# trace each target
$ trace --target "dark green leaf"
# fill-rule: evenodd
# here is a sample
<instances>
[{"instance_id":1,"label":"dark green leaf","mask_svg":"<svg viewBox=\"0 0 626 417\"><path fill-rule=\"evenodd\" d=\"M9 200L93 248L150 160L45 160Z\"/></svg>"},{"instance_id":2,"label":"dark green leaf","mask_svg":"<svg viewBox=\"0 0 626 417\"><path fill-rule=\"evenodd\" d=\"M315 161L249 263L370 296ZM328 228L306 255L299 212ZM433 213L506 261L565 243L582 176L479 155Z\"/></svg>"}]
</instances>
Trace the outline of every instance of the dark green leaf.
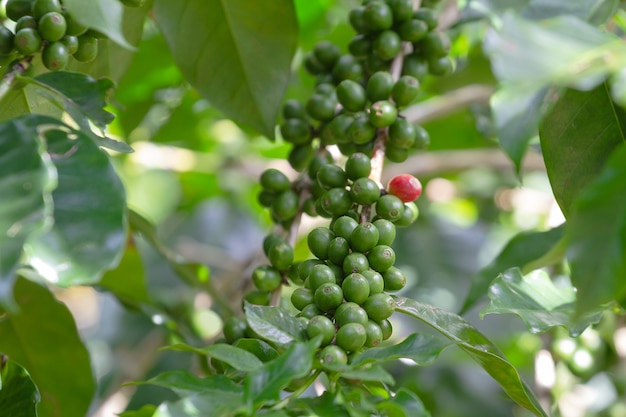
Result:
<instances>
[{"instance_id":1,"label":"dark green leaf","mask_svg":"<svg viewBox=\"0 0 626 417\"><path fill-rule=\"evenodd\" d=\"M617 9L619 4L619 0L581 0L568 2L564 2L560 0L531 0L526 7L519 13L526 18L542 20L562 15L572 15L589 22L594 25L599 25L605 23L608 18L614 14Z\"/></svg>"},{"instance_id":2,"label":"dark green leaf","mask_svg":"<svg viewBox=\"0 0 626 417\"><path fill-rule=\"evenodd\" d=\"M293 343L289 349L283 354L277 358L265 364L261 367L247 375L244 382L244 402L250 407L259 405L268 401L278 400L281 391L293 380L307 376L311 371L313 364L313 358L319 345L319 340L313 340L306 343Z\"/></svg>"},{"instance_id":3,"label":"dark green leaf","mask_svg":"<svg viewBox=\"0 0 626 417\"><path fill-rule=\"evenodd\" d=\"M144 405L141 409L138 410L126 411L120 414L119 413L119 417L152 417L154 414L156 410L156 406L149 404L148 405Z\"/></svg>"},{"instance_id":4,"label":"dark green leaf","mask_svg":"<svg viewBox=\"0 0 626 417\"><path fill-rule=\"evenodd\" d=\"M0 322L0 351L27 368L43 399L38 408L39 417L52 417L85 416L95 392L95 385L89 355L79 336L73 317L65 305L57 301L46 288L22 278L15 283L15 298L19 308L19 312L7 314Z\"/></svg>"},{"instance_id":5,"label":"dark green leaf","mask_svg":"<svg viewBox=\"0 0 626 417\"><path fill-rule=\"evenodd\" d=\"M525 231L518 234L511 239L504 248L490 264L480 270L477 274L472 277L472 283L467 297L461 310L461 314L467 311L474 306L481 297L485 295L490 284L499 274L508 269L514 267L523 267L541 258L553 248L558 245L561 240L564 233L564 227L561 226L547 231L535 232L537 231Z\"/></svg>"},{"instance_id":6,"label":"dark green leaf","mask_svg":"<svg viewBox=\"0 0 626 417\"><path fill-rule=\"evenodd\" d=\"M187 396L210 394L218 395L223 392L227 395L241 393L241 388L224 376L220 375L213 375L208 377L202 378L183 370L175 370L162 373L157 376L146 381L135 382L138 384L147 384L159 386L171 389L178 395L182 397Z\"/></svg>"},{"instance_id":7,"label":"dark green leaf","mask_svg":"<svg viewBox=\"0 0 626 417\"><path fill-rule=\"evenodd\" d=\"M202 395L187 397L175 402L166 402L160 405L152 417L217 417L234 416L236 411L242 407L242 394L239 392L223 391Z\"/></svg>"},{"instance_id":8,"label":"dark green leaf","mask_svg":"<svg viewBox=\"0 0 626 417\"><path fill-rule=\"evenodd\" d=\"M281 410L261 410L261 411L256 414L256 415L260 416L269 417L288 417L290 416L283 411Z\"/></svg>"},{"instance_id":9,"label":"dark green leaf","mask_svg":"<svg viewBox=\"0 0 626 417\"><path fill-rule=\"evenodd\" d=\"M451 344L449 341L431 335L414 333L409 336L403 341L395 345L373 348L368 349L357 355L351 362L351 366L356 366L367 363L379 363L402 358L411 359L418 365L427 365L436 360L443 350Z\"/></svg>"},{"instance_id":10,"label":"dark green leaf","mask_svg":"<svg viewBox=\"0 0 626 417\"><path fill-rule=\"evenodd\" d=\"M492 284L489 289L490 305L481 312L481 317L487 314L509 313L518 315L524 322L530 331L534 333L544 332L555 326L564 326L568 328L572 337L576 337L591 324L599 321L604 309L596 310L580 318L574 318L576 295L576 290L570 285L555 286L548 275L543 270L536 270L527 275L522 275L519 269L513 268L500 275Z\"/></svg>"},{"instance_id":11,"label":"dark green leaf","mask_svg":"<svg viewBox=\"0 0 626 417\"><path fill-rule=\"evenodd\" d=\"M146 281L144 268L137 246L129 244L117 268L106 272L98 284L98 286L113 293L119 299L123 302L133 305L150 302Z\"/></svg>"},{"instance_id":12,"label":"dark green leaf","mask_svg":"<svg viewBox=\"0 0 626 417\"><path fill-rule=\"evenodd\" d=\"M274 137L275 122L284 96L289 78L291 61L296 48L297 34L296 17L292 1L280 0L262 3L254 0L222 0L209 2L202 0L182 0L178 1L156 0L154 6L156 18L167 40L175 61L188 81L218 108L228 116L239 122L249 125L269 137Z\"/></svg>"},{"instance_id":13,"label":"dark green leaf","mask_svg":"<svg viewBox=\"0 0 626 417\"><path fill-rule=\"evenodd\" d=\"M134 47L125 39L122 26L124 11L124 7L121 2L105 0L93 0L89 1L77 0L64 0L64 5L73 18L84 25L105 34L112 40L124 47L132 50Z\"/></svg>"},{"instance_id":14,"label":"dark green leaf","mask_svg":"<svg viewBox=\"0 0 626 417\"><path fill-rule=\"evenodd\" d=\"M10 359L5 363L0 364L0 409L4 415L14 417L37 417L37 405L41 400L39 391L30 376L26 369Z\"/></svg>"},{"instance_id":15,"label":"dark green leaf","mask_svg":"<svg viewBox=\"0 0 626 417\"><path fill-rule=\"evenodd\" d=\"M51 130L46 133L49 152L58 172L58 186L53 193L55 223L51 230L29 241L28 261L48 281L63 286L95 283L101 278L104 271L117 265L123 253L126 241L126 205L124 188L107 155L86 136L79 132L74 132L75 139L70 139L66 131Z\"/></svg>"},{"instance_id":16,"label":"dark green leaf","mask_svg":"<svg viewBox=\"0 0 626 417\"><path fill-rule=\"evenodd\" d=\"M400 388L392 399L388 401L397 405L401 407L406 417L431 417L431 414L425 409L424 405L420 399L415 393L404 388Z\"/></svg>"},{"instance_id":17,"label":"dark green leaf","mask_svg":"<svg viewBox=\"0 0 626 417\"><path fill-rule=\"evenodd\" d=\"M303 323L296 318L287 310L277 307L271 307L256 305L245 303L244 309L249 327L261 338L280 347L286 347L295 341L302 341L306 340L305 327Z\"/></svg>"},{"instance_id":18,"label":"dark green leaf","mask_svg":"<svg viewBox=\"0 0 626 417\"><path fill-rule=\"evenodd\" d=\"M207 347L198 348L184 344L177 344L167 347L167 349L191 352L202 355L207 355L213 357L226 363L238 370L246 372L249 372L259 368L263 363L253 354L240 348L224 343L218 343Z\"/></svg>"},{"instance_id":19,"label":"dark green leaf","mask_svg":"<svg viewBox=\"0 0 626 417\"><path fill-rule=\"evenodd\" d=\"M344 407L336 403L337 397L326 390L320 397L302 398L298 399L291 404L292 407L297 410L304 410L309 411L320 417L350 417L350 416Z\"/></svg>"},{"instance_id":20,"label":"dark green leaf","mask_svg":"<svg viewBox=\"0 0 626 417\"><path fill-rule=\"evenodd\" d=\"M501 386L508 395L521 406L538 416L547 417L547 415L530 389L520 376L515 367L508 362L499 349L473 326L458 315L421 302L402 297L395 297L397 305L396 310L424 322L442 335L453 341L456 345L467 353L485 369Z\"/></svg>"},{"instance_id":21,"label":"dark green leaf","mask_svg":"<svg viewBox=\"0 0 626 417\"><path fill-rule=\"evenodd\" d=\"M26 116L21 118L11 120L0 124L0 193L3 197L0 201L0 304L10 305L12 301L12 289L15 278L15 271L22 254L22 248L27 238L34 232L49 226L52 222L52 202L51 193L56 185L56 174L54 166L45 152L44 146L37 133L37 126L55 120L41 116Z\"/></svg>"},{"instance_id":22,"label":"dark green leaf","mask_svg":"<svg viewBox=\"0 0 626 417\"><path fill-rule=\"evenodd\" d=\"M339 375L343 378L352 380L369 381L375 381L386 384L393 385L396 383L392 375L379 365L374 365L368 367L356 369L350 369L340 372Z\"/></svg>"},{"instance_id":23,"label":"dark green leaf","mask_svg":"<svg viewBox=\"0 0 626 417\"><path fill-rule=\"evenodd\" d=\"M253 354L263 362L270 361L278 356L278 352L271 346L267 343L261 340L252 338L243 338L238 340L237 340L234 346L245 350Z\"/></svg>"},{"instance_id":24,"label":"dark green leaf","mask_svg":"<svg viewBox=\"0 0 626 417\"><path fill-rule=\"evenodd\" d=\"M577 289L577 311L582 314L593 311L601 304L623 297L626 293L626 219L626 145L622 144L612 154L598 177L581 192L573 205L566 235L568 246L566 254L571 266L573 284Z\"/></svg>"},{"instance_id":25,"label":"dark green leaf","mask_svg":"<svg viewBox=\"0 0 626 417\"><path fill-rule=\"evenodd\" d=\"M555 98L556 103L544 120L540 129L541 147L553 192L565 216L569 219L572 205L578 194L600 171L614 148L626 140L624 133L626 126L626 112L612 102L608 85L604 83L593 90L584 92L573 90L566 90Z\"/></svg>"}]
</instances>

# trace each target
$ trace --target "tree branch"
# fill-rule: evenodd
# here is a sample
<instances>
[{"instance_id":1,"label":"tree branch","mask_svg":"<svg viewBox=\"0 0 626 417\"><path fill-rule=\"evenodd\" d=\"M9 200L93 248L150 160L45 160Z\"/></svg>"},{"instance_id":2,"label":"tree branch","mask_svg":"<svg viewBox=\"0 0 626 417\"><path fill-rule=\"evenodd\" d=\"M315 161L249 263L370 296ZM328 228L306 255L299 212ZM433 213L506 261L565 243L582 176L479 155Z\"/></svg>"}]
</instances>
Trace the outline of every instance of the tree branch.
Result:
<instances>
[{"instance_id":1,"label":"tree branch","mask_svg":"<svg viewBox=\"0 0 626 417\"><path fill-rule=\"evenodd\" d=\"M15 84L16 77L23 75L30 66L33 56L28 56L19 60L12 64L11 69L7 71L0 81L0 102Z\"/></svg>"}]
</instances>

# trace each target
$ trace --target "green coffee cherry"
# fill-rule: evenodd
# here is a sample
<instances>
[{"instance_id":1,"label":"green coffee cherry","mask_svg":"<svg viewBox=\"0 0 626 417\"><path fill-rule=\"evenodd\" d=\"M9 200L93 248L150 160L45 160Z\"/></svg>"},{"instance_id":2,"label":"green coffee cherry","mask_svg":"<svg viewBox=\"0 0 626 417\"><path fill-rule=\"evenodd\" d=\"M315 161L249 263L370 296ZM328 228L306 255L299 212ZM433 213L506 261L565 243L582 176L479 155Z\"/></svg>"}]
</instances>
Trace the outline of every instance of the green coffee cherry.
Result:
<instances>
[{"instance_id":1,"label":"green coffee cherry","mask_svg":"<svg viewBox=\"0 0 626 417\"><path fill-rule=\"evenodd\" d=\"M370 32L380 31L390 29L393 23L393 13L390 7L386 3L380 2L373 2L366 5L362 15L364 27Z\"/></svg>"},{"instance_id":2,"label":"green coffee cherry","mask_svg":"<svg viewBox=\"0 0 626 417\"><path fill-rule=\"evenodd\" d=\"M307 101L306 108L307 112L313 119L321 121L325 121L329 120L333 118L335 114L337 103L335 99L329 96L316 93Z\"/></svg>"},{"instance_id":3,"label":"green coffee cherry","mask_svg":"<svg viewBox=\"0 0 626 417\"><path fill-rule=\"evenodd\" d=\"M304 105L299 100L295 99L288 99L284 104L282 109L283 119L306 119L306 111Z\"/></svg>"},{"instance_id":4,"label":"green coffee cherry","mask_svg":"<svg viewBox=\"0 0 626 417\"><path fill-rule=\"evenodd\" d=\"M376 347L382 342L383 338L383 332L380 325L370 319L364 326L366 333L366 339L365 346L370 347Z\"/></svg>"},{"instance_id":5,"label":"green coffee cherry","mask_svg":"<svg viewBox=\"0 0 626 417\"><path fill-rule=\"evenodd\" d=\"M365 144L369 142L373 141L376 135L376 129L375 125L371 121L371 117L369 118L364 114L358 114L353 121L347 131L348 136L354 144Z\"/></svg>"},{"instance_id":6,"label":"green coffee cherry","mask_svg":"<svg viewBox=\"0 0 626 417\"><path fill-rule=\"evenodd\" d=\"M362 153L354 153L348 157L345 167L345 171L348 178L353 181L359 178L364 177L368 177L371 171L371 163L370 158L366 155Z\"/></svg>"},{"instance_id":7,"label":"green coffee cherry","mask_svg":"<svg viewBox=\"0 0 626 417\"><path fill-rule=\"evenodd\" d=\"M42 18L46 14L51 12L62 13L62 8L59 0L35 0L32 4L32 14L34 18L38 20Z\"/></svg>"},{"instance_id":8,"label":"green coffee cherry","mask_svg":"<svg viewBox=\"0 0 626 417\"><path fill-rule=\"evenodd\" d=\"M361 34L366 32L367 30L363 17L363 14L365 7L361 6L358 6L352 9L351 9L348 16L350 25L352 26L355 31Z\"/></svg>"},{"instance_id":9,"label":"green coffee cherry","mask_svg":"<svg viewBox=\"0 0 626 417\"><path fill-rule=\"evenodd\" d=\"M295 144L307 144L310 140L310 128L309 124L306 120L298 118L292 118L286 120L280 127L281 134L285 141Z\"/></svg>"},{"instance_id":10,"label":"green coffee cherry","mask_svg":"<svg viewBox=\"0 0 626 417\"><path fill-rule=\"evenodd\" d=\"M329 345L320 350L320 361L321 365L324 369L328 371L332 371L340 369L342 366L347 364L347 355L343 349L336 345Z\"/></svg>"},{"instance_id":11,"label":"green coffee cherry","mask_svg":"<svg viewBox=\"0 0 626 417\"><path fill-rule=\"evenodd\" d=\"M261 186L265 189L270 191L277 192L282 192L291 189L291 182L285 174L279 170L274 168L268 168L261 173L260 180Z\"/></svg>"},{"instance_id":12,"label":"green coffee cherry","mask_svg":"<svg viewBox=\"0 0 626 417\"><path fill-rule=\"evenodd\" d=\"M332 68L332 67L340 56L341 55L341 51L338 46L329 41L320 41L314 46L313 51L314 54L319 63L320 63L326 68Z\"/></svg>"},{"instance_id":13,"label":"green coffee cherry","mask_svg":"<svg viewBox=\"0 0 626 417\"><path fill-rule=\"evenodd\" d=\"M72 55L77 51L78 47L78 38L75 36L65 35L61 40L61 42L66 46L69 55Z\"/></svg>"},{"instance_id":14,"label":"green coffee cherry","mask_svg":"<svg viewBox=\"0 0 626 417\"><path fill-rule=\"evenodd\" d=\"M17 20L16 24L15 29L16 32L24 28L38 29L38 25L37 20L33 17L29 15L25 15Z\"/></svg>"},{"instance_id":15,"label":"green coffee cherry","mask_svg":"<svg viewBox=\"0 0 626 417\"><path fill-rule=\"evenodd\" d=\"M385 100L381 100L376 102L371 106L369 116L369 122L374 126L378 128L386 127L392 124L396 119L398 114L397 109L395 105L389 101Z\"/></svg>"},{"instance_id":16,"label":"green coffee cherry","mask_svg":"<svg viewBox=\"0 0 626 417\"><path fill-rule=\"evenodd\" d=\"M452 59L446 56L442 57L428 60L428 70L432 75L439 76L443 76L448 75L452 73L454 69L454 65Z\"/></svg>"},{"instance_id":17,"label":"green coffee cherry","mask_svg":"<svg viewBox=\"0 0 626 417\"><path fill-rule=\"evenodd\" d=\"M304 288L297 288L291 295L290 299L293 305L296 309L301 311L308 305L314 303L313 297L313 293L310 289Z\"/></svg>"},{"instance_id":18,"label":"green coffee cherry","mask_svg":"<svg viewBox=\"0 0 626 417\"><path fill-rule=\"evenodd\" d=\"M294 258L294 252L292 247L286 242L280 242L273 245L269 248L268 254L268 258L270 262L273 267L280 271L286 271L290 267L293 262Z\"/></svg>"},{"instance_id":19,"label":"green coffee cherry","mask_svg":"<svg viewBox=\"0 0 626 417\"><path fill-rule=\"evenodd\" d=\"M308 234L307 239L308 246L311 252L318 258L324 260L328 259L328 252L330 241L335 238L335 234L331 230L326 227L319 227L314 229Z\"/></svg>"},{"instance_id":20,"label":"green coffee cherry","mask_svg":"<svg viewBox=\"0 0 626 417\"><path fill-rule=\"evenodd\" d=\"M391 143L388 143L386 149L386 153L385 155L388 160L395 163L399 163L403 162L407 160L410 153L408 148L402 147L397 146Z\"/></svg>"},{"instance_id":21,"label":"green coffee cherry","mask_svg":"<svg viewBox=\"0 0 626 417\"><path fill-rule=\"evenodd\" d=\"M66 45L62 42L54 42L45 46L42 52L42 62L46 68L52 71L56 71L64 69L67 65L69 61L69 53Z\"/></svg>"},{"instance_id":22,"label":"green coffee cherry","mask_svg":"<svg viewBox=\"0 0 626 417\"><path fill-rule=\"evenodd\" d=\"M274 268L268 265L262 265L254 269L252 276L252 280L256 288L263 291L273 291L280 287L282 283L282 278L279 272Z\"/></svg>"},{"instance_id":23,"label":"green coffee cherry","mask_svg":"<svg viewBox=\"0 0 626 417\"><path fill-rule=\"evenodd\" d=\"M426 23L429 31L434 30L438 24L438 20L434 10L427 8L421 8L413 12L413 17Z\"/></svg>"},{"instance_id":24,"label":"green coffee cherry","mask_svg":"<svg viewBox=\"0 0 626 417\"><path fill-rule=\"evenodd\" d=\"M345 258L350 252L350 246L348 240L340 236L336 237L330 242L328 255L331 262L336 265L342 265Z\"/></svg>"},{"instance_id":25,"label":"green coffee cherry","mask_svg":"<svg viewBox=\"0 0 626 417\"><path fill-rule=\"evenodd\" d=\"M293 147L288 156L288 161L291 166L297 171L301 171L308 167L314 157L315 153L314 149L308 144L304 144L302 145L297 145Z\"/></svg>"},{"instance_id":26,"label":"green coffee cherry","mask_svg":"<svg viewBox=\"0 0 626 417\"><path fill-rule=\"evenodd\" d=\"M17 32L14 39L14 43L15 47L21 54L26 55L33 55L41 49L42 41L40 36L38 32L31 28L24 28Z\"/></svg>"},{"instance_id":27,"label":"green coffee cherry","mask_svg":"<svg viewBox=\"0 0 626 417\"><path fill-rule=\"evenodd\" d=\"M396 230L395 226L391 221L381 218L374 221L373 223L379 231L379 236L378 245L391 245L395 239L396 234Z\"/></svg>"},{"instance_id":28,"label":"green coffee cherry","mask_svg":"<svg viewBox=\"0 0 626 417\"><path fill-rule=\"evenodd\" d=\"M343 302L343 292L340 286L336 284L330 283L323 284L314 291L314 301L316 306L322 311L326 312L334 310Z\"/></svg>"},{"instance_id":29,"label":"green coffee cherry","mask_svg":"<svg viewBox=\"0 0 626 417\"><path fill-rule=\"evenodd\" d=\"M361 273L369 269L369 263L367 258L364 254L357 252L353 252L346 256L342 265L343 271L346 275L354 273Z\"/></svg>"},{"instance_id":30,"label":"green coffee cherry","mask_svg":"<svg viewBox=\"0 0 626 417\"><path fill-rule=\"evenodd\" d=\"M310 319L306 329L308 337L311 339L321 334L322 338L321 346L325 346L331 343L335 336L335 326L331 320L327 317L322 315L317 315Z\"/></svg>"},{"instance_id":31,"label":"green coffee cherry","mask_svg":"<svg viewBox=\"0 0 626 417\"><path fill-rule=\"evenodd\" d=\"M38 22L38 29L40 34L43 39L53 42L60 40L66 33L66 29L67 27L65 19L61 13L55 12L49 12L41 17Z\"/></svg>"},{"instance_id":32,"label":"green coffee cherry","mask_svg":"<svg viewBox=\"0 0 626 417\"><path fill-rule=\"evenodd\" d=\"M14 47L14 36L13 32L0 24L0 56L5 55L9 55L13 51Z\"/></svg>"},{"instance_id":33,"label":"green coffee cherry","mask_svg":"<svg viewBox=\"0 0 626 417\"><path fill-rule=\"evenodd\" d=\"M380 197L381 192L380 188L377 183L367 177L362 177L354 181L350 189L350 196L352 200L356 203L360 205L370 205L376 202Z\"/></svg>"},{"instance_id":34,"label":"green coffee cherry","mask_svg":"<svg viewBox=\"0 0 626 417\"><path fill-rule=\"evenodd\" d=\"M353 80L347 79L339 83L336 91L339 102L346 110L354 112L361 110L364 108L366 101L366 97L364 88L360 84Z\"/></svg>"},{"instance_id":35,"label":"green coffee cherry","mask_svg":"<svg viewBox=\"0 0 626 417\"><path fill-rule=\"evenodd\" d=\"M387 0L388 5L392 11L393 17L395 23L402 22L412 19L413 15L413 0Z\"/></svg>"},{"instance_id":36,"label":"green coffee cherry","mask_svg":"<svg viewBox=\"0 0 626 417\"><path fill-rule=\"evenodd\" d=\"M355 251L364 253L372 249L377 243L379 239L379 234L378 230L374 224L369 222L365 222L358 225L353 232L349 239L351 247Z\"/></svg>"},{"instance_id":37,"label":"green coffee cherry","mask_svg":"<svg viewBox=\"0 0 626 417\"><path fill-rule=\"evenodd\" d=\"M313 75L317 75L325 72L326 70L325 66L320 62L312 51L305 55L303 63L306 70L309 74Z\"/></svg>"},{"instance_id":38,"label":"green coffee cherry","mask_svg":"<svg viewBox=\"0 0 626 417\"><path fill-rule=\"evenodd\" d=\"M423 80L427 76L429 72L428 65L428 61L424 58L416 54L410 54L406 56L403 63L402 75L409 75L419 80Z\"/></svg>"},{"instance_id":39,"label":"green coffee cherry","mask_svg":"<svg viewBox=\"0 0 626 417\"><path fill-rule=\"evenodd\" d=\"M401 218L395 221L395 225L399 227L406 227L410 225L416 221L419 215L419 211L417 205L413 202L404 203L405 207Z\"/></svg>"},{"instance_id":40,"label":"green coffee cherry","mask_svg":"<svg viewBox=\"0 0 626 417\"><path fill-rule=\"evenodd\" d=\"M271 298L271 292L267 291L259 290L249 291L244 297L244 300L251 304L259 305L263 305L265 306L269 305Z\"/></svg>"},{"instance_id":41,"label":"green coffee cherry","mask_svg":"<svg viewBox=\"0 0 626 417\"><path fill-rule=\"evenodd\" d=\"M335 312L334 317L336 323L339 328L349 323L358 323L364 325L368 322L369 319L367 314L364 309L360 307L357 303L353 302L345 302L339 306Z\"/></svg>"},{"instance_id":42,"label":"green coffee cherry","mask_svg":"<svg viewBox=\"0 0 626 417\"><path fill-rule=\"evenodd\" d=\"M77 61L82 62L89 62L93 61L96 57L98 53L98 40L95 38L87 34L78 36L78 48L73 56ZM68 32L69 35L73 33Z\"/></svg>"},{"instance_id":43,"label":"green coffee cherry","mask_svg":"<svg viewBox=\"0 0 626 417\"><path fill-rule=\"evenodd\" d=\"M365 57L369 55L372 49L372 41L368 35L358 34L349 42L348 47L350 54L356 57Z\"/></svg>"},{"instance_id":44,"label":"green coffee cherry","mask_svg":"<svg viewBox=\"0 0 626 417\"><path fill-rule=\"evenodd\" d=\"M22 17L30 14L32 9L32 0L8 0L5 6L6 16L10 19L16 22Z\"/></svg>"},{"instance_id":45,"label":"green coffee cherry","mask_svg":"<svg viewBox=\"0 0 626 417\"><path fill-rule=\"evenodd\" d=\"M406 284L406 277L402 271L398 268L392 266L385 271L382 275L385 283L385 291L398 291L402 289Z\"/></svg>"},{"instance_id":46,"label":"green coffee cherry","mask_svg":"<svg viewBox=\"0 0 626 417\"><path fill-rule=\"evenodd\" d=\"M352 273L344 278L342 285L343 295L346 300L357 304L361 304L369 297L370 293L369 282L361 273Z\"/></svg>"},{"instance_id":47,"label":"green coffee cherry","mask_svg":"<svg viewBox=\"0 0 626 417\"><path fill-rule=\"evenodd\" d=\"M386 319L377 322L380 327L382 331L383 336L383 340L386 340L390 338L392 334L392 325L390 321Z\"/></svg>"},{"instance_id":48,"label":"green coffee cherry","mask_svg":"<svg viewBox=\"0 0 626 417\"><path fill-rule=\"evenodd\" d=\"M396 82L392 90L392 97L397 106L402 107L412 103L417 97L419 93L419 89L420 85L418 80L416 78L409 75L404 75Z\"/></svg>"},{"instance_id":49,"label":"green coffee cherry","mask_svg":"<svg viewBox=\"0 0 626 417\"><path fill-rule=\"evenodd\" d=\"M449 52L450 48L450 41L446 34L438 31L434 31L427 34L423 40L418 43L419 47L423 52L429 59L433 59L442 57L446 56Z\"/></svg>"},{"instance_id":50,"label":"green coffee cherry","mask_svg":"<svg viewBox=\"0 0 626 417\"><path fill-rule=\"evenodd\" d=\"M338 329L336 336L336 344L345 351L352 352L357 350L364 346L367 338L365 328L362 324L356 323L348 323Z\"/></svg>"},{"instance_id":51,"label":"green coffee cherry","mask_svg":"<svg viewBox=\"0 0 626 417\"><path fill-rule=\"evenodd\" d=\"M348 136L348 130L354 119L353 115L345 114L340 114L336 116L329 122L323 126L320 133L320 137L322 144L327 145L342 143L348 143L350 140Z\"/></svg>"},{"instance_id":52,"label":"green coffee cherry","mask_svg":"<svg viewBox=\"0 0 626 417\"><path fill-rule=\"evenodd\" d=\"M348 216L341 216L334 222L333 227L333 231L336 236L341 237L349 241L351 235L354 230L358 225L358 222L354 219Z\"/></svg>"},{"instance_id":53,"label":"green coffee cherry","mask_svg":"<svg viewBox=\"0 0 626 417\"><path fill-rule=\"evenodd\" d=\"M416 19L412 19L404 22L398 27L398 33L402 40L410 42L418 42L426 37L428 33L428 27L427 23L421 20Z\"/></svg>"},{"instance_id":54,"label":"green coffee cherry","mask_svg":"<svg viewBox=\"0 0 626 417\"><path fill-rule=\"evenodd\" d=\"M377 35L377 36L374 40L372 48L373 52L379 57L384 60L391 60L400 52L401 48L401 40L399 35L395 31L391 30L386 30Z\"/></svg>"},{"instance_id":55,"label":"green coffee cherry","mask_svg":"<svg viewBox=\"0 0 626 417\"><path fill-rule=\"evenodd\" d=\"M361 274L367 279L369 285L370 291L370 295L375 294L382 293L384 289L384 279L380 273L370 269L362 272Z\"/></svg>"},{"instance_id":56,"label":"green coffee cherry","mask_svg":"<svg viewBox=\"0 0 626 417\"><path fill-rule=\"evenodd\" d=\"M303 317L309 319L313 318L314 316L321 315L323 312L319 309L315 303L313 303L308 305L303 308L298 316Z\"/></svg>"},{"instance_id":57,"label":"green coffee cherry","mask_svg":"<svg viewBox=\"0 0 626 417\"><path fill-rule=\"evenodd\" d=\"M321 205L325 211L333 216L340 216L346 213L351 208L353 203L349 192L344 188L330 188L321 198Z\"/></svg>"},{"instance_id":58,"label":"green coffee cherry","mask_svg":"<svg viewBox=\"0 0 626 417\"><path fill-rule=\"evenodd\" d=\"M67 30L66 28L66 34L70 36L79 36L84 34L87 32L88 28L75 20L69 13L64 13L64 17L66 21Z\"/></svg>"},{"instance_id":59,"label":"green coffee cherry","mask_svg":"<svg viewBox=\"0 0 626 417\"><path fill-rule=\"evenodd\" d=\"M223 331L224 337L228 343L233 343L240 339L245 337L248 327L247 323L245 319L241 317L230 317L224 324Z\"/></svg>"},{"instance_id":60,"label":"green coffee cherry","mask_svg":"<svg viewBox=\"0 0 626 417\"><path fill-rule=\"evenodd\" d=\"M386 245L376 245L368 254L368 261L371 268L378 272L383 273L393 266L395 262L396 257L395 253L392 248Z\"/></svg>"},{"instance_id":61,"label":"green coffee cherry","mask_svg":"<svg viewBox=\"0 0 626 417\"><path fill-rule=\"evenodd\" d=\"M292 190L287 190L278 194L274 200L270 209L273 217L279 221L288 221L292 219L298 211L299 201L298 195Z\"/></svg>"},{"instance_id":62,"label":"green coffee cherry","mask_svg":"<svg viewBox=\"0 0 626 417\"><path fill-rule=\"evenodd\" d=\"M384 293L380 293L378 294L374 294L369 296L362 306L367 313L370 319L379 322L388 318L392 315L395 309L395 302L392 297Z\"/></svg>"},{"instance_id":63,"label":"green coffee cherry","mask_svg":"<svg viewBox=\"0 0 626 417\"><path fill-rule=\"evenodd\" d=\"M427 148L430 144L430 137L427 131L423 127L418 125L413 125L415 126L416 136L415 140L414 147L418 149L423 149Z\"/></svg>"},{"instance_id":64,"label":"green coffee cherry","mask_svg":"<svg viewBox=\"0 0 626 417\"><path fill-rule=\"evenodd\" d=\"M388 220L392 222L399 219L402 215L404 210L404 205L402 201L397 197L393 195L388 194L383 196L377 201L376 206L376 212L378 216L384 219Z\"/></svg>"},{"instance_id":65,"label":"green coffee cherry","mask_svg":"<svg viewBox=\"0 0 626 417\"><path fill-rule=\"evenodd\" d=\"M350 55L342 55L337 61L333 67L332 73L333 75L333 79L338 83L344 80L349 79L353 80L358 81L362 78L363 74L363 68L359 61L354 56Z\"/></svg>"},{"instance_id":66,"label":"green coffee cherry","mask_svg":"<svg viewBox=\"0 0 626 417\"><path fill-rule=\"evenodd\" d=\"M317 173L317 179L322 186L326 188L344 187L347 179L345 171L341 168L333 164L326 164L319 169Z\"/></svg>"},{"instance_id":67,"label":"green coffee cherry","mask_svg":"<svg viewBox=\"0 0 626 417\"><path fill-rule=\"evenodd\" d=\"M416 129L414 125L405 119L398 118L394 123L389 126L388 135L388 143L401 148L410 148L414 145L416 138Z\"/></svg>"},{"instance_id":68,"label":"green coffee cherry","mask_svg":"<svg viewBox=\"0 0 626 417\"><path fill-rule=\"evenodd\" d=\"M337 283L335 275L332 269L328 265L321 264L317 265L312 268L308 278L308 283L311 290L314 291L322 285L327 283L331 283L335 284Z\"/></svg>"},{"instance_id":69,"label":"green coffee cherry","mask_svg":"<svg viewBox=\"0 0 626 417\"><path fill-rule=\"evenodd\" d=\"M386 100L390 97L394 83L392 75L387 71L379 71L371 75L367 82L366 93L368 99L373 102L382 100Z\"/></svg>"}]
</instances>

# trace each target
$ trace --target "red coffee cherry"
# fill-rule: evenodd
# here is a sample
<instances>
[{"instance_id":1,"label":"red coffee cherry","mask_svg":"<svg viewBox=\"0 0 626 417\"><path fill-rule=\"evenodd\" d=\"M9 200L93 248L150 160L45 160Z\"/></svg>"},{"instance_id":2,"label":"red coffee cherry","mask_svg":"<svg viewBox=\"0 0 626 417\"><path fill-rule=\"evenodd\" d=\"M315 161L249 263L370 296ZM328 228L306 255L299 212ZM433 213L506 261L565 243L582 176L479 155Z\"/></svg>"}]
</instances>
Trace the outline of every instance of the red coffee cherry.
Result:
<instances>
[{"instance_id":1,"label":"red coffee cherry","mask_svg":"<svg viewBox=\"0 0 626 417\"><path fill-rule=\"evenodd\" d=\"M394 195L404 202L411 202L416 200L422 193L422 186L419 180L410 174L401 174L394 177L388 182L387 187L388 193Z\"/></svg>"}]
</instances>

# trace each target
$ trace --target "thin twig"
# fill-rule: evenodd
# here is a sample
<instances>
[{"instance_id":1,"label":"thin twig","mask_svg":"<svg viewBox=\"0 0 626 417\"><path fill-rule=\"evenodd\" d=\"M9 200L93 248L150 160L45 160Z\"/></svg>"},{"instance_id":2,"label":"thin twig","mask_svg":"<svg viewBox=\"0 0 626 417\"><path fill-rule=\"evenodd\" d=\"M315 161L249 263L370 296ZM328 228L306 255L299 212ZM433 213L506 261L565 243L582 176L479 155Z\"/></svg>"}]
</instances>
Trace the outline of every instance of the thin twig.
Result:
<instances>
[{"instance_id":1,"label":"thin twig","mask_svg":"<svg viewBox=\"0 0 626 417\"><path fill-rule=\"evenodd\" d=\"M21 59L14 63L9 71L4 75L0 81L0 102L15 84L16 77L23 75L30 66L33 56L28 56Z\"/></svg>"}]
</instances>

